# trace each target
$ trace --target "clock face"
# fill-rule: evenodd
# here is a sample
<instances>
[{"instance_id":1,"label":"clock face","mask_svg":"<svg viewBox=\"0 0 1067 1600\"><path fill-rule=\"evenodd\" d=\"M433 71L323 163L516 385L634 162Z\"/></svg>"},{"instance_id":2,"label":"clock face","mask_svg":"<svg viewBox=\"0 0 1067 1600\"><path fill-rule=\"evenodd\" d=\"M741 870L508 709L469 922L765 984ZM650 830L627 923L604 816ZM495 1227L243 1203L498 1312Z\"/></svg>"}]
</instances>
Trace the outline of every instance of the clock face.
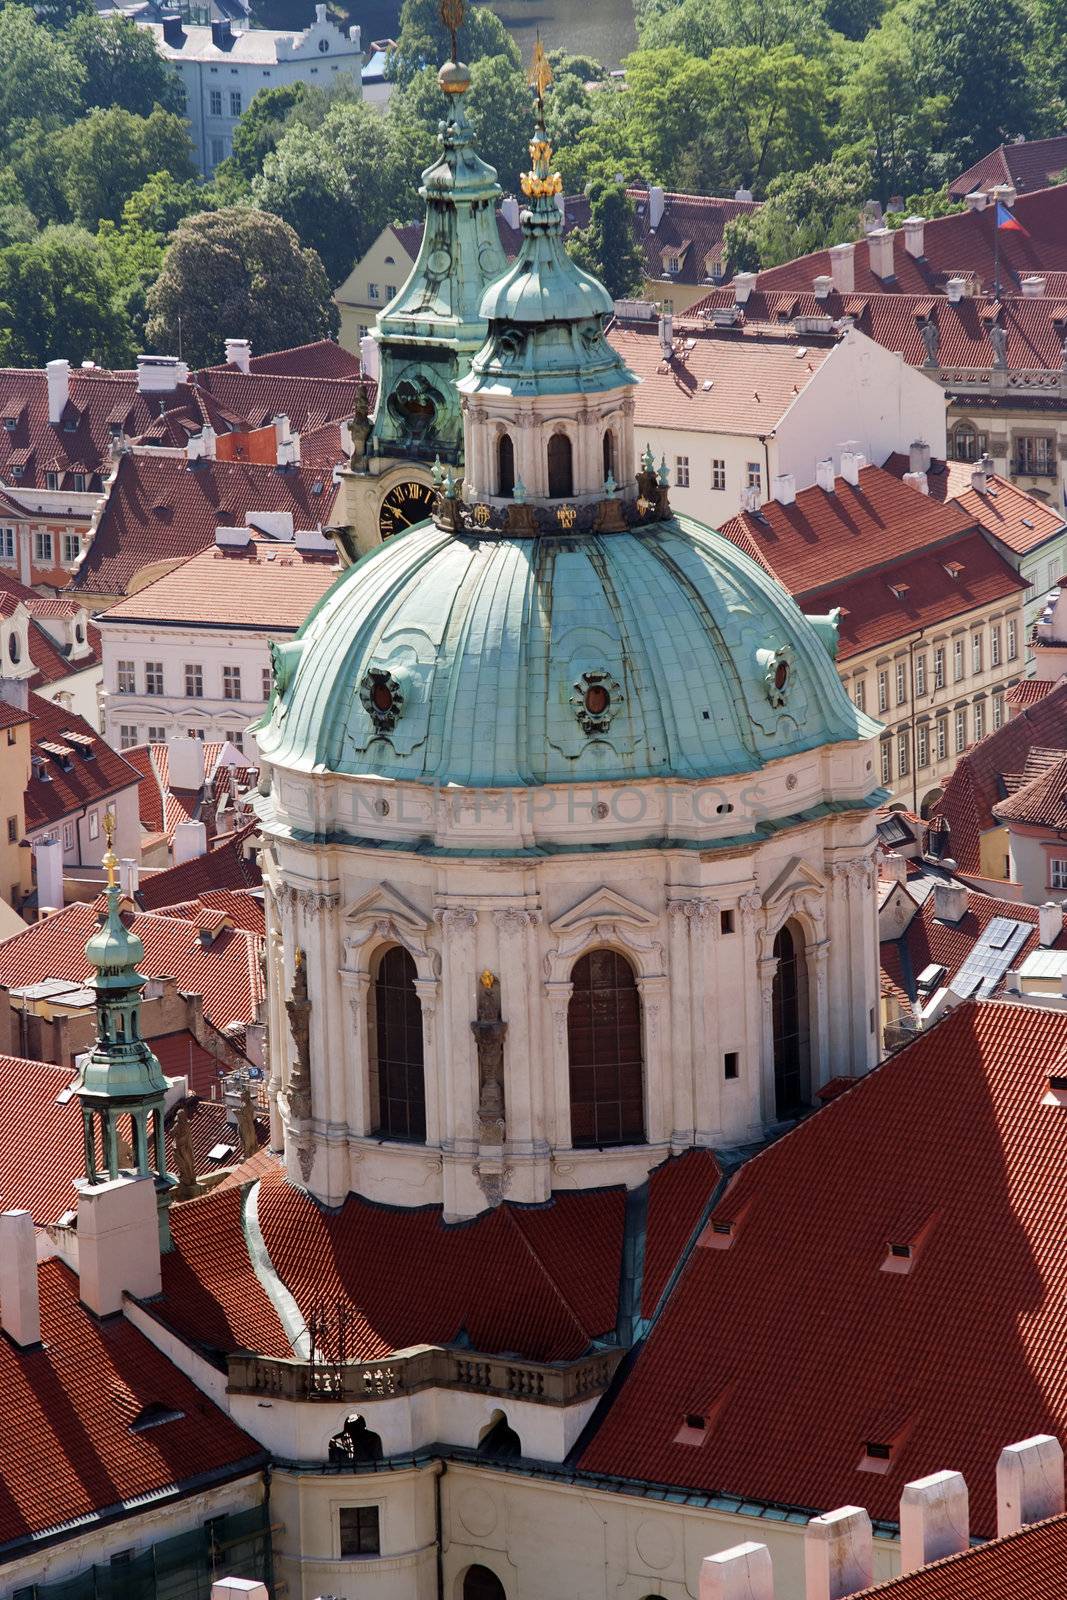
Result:
<instances>
[{"instance_id":1,"label":"clock face","mask_svg":"<svg viewBox=\"0 0 1067 1600\"><path fill-rule=\"evenodd\" d=\"M379 529L381 537L385 539L429 518L433 510L436 493L431 486L419 481L413 480L395 484L382 501L379 512Z\"/></svg>"}]
</instances>

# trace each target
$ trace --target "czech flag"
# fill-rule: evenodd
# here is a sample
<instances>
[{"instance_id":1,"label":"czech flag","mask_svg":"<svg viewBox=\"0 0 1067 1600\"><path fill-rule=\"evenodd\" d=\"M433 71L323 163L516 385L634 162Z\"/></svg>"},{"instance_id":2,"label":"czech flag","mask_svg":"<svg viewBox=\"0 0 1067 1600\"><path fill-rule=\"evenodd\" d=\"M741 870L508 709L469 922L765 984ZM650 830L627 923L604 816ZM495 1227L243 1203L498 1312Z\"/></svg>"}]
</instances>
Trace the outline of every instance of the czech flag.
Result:
<instances>
[{"instance_id":1,"label":"czech flag","mask_svg":"<svg viewBox=\"0 0 1067 1600\"><path fill-rule=\"evenodd\" d=\"M995 224L996 229L1002 231L1014 231L1029 236L1028 231L1006 206L999 199L996 203Z\"/></svg>"}]
</instances>

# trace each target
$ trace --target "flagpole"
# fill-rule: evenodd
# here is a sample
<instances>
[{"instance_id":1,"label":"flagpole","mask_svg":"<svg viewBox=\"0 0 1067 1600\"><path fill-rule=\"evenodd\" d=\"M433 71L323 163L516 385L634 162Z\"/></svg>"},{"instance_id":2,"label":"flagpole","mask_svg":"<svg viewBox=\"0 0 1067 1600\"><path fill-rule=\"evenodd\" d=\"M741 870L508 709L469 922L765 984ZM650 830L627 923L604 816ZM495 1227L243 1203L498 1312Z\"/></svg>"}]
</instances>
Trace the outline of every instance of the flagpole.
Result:
<instances>
[{"instance_id":1,"label":"flagpole","mask_svg":"<svg viewBox=\"0 0 1067 1600\"><path fill-rule=\"evenodd\" d=\"M999 303L1000 295L999 262L999 231L998 206L996 200L994 199L994 293L994 297Z\"/></svg>"}]
</instances>

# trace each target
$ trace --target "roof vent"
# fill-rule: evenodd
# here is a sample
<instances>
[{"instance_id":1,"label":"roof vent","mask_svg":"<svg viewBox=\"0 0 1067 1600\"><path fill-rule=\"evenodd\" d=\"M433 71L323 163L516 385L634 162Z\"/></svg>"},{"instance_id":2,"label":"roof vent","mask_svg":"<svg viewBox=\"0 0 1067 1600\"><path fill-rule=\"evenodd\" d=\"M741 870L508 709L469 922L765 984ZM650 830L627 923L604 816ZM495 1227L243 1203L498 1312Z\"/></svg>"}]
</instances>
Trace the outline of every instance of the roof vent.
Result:
<instances>
[{"instance_id":1,"label":"roof vent","mask_svg":"<svg viewBox=\"0 0 1067 1600\"><path fill-rule=\"evenodd\" d=\"M735 325L740 321L741 315L740 305L736 305L712 308L712 320L715 326L726 327Z\"/></svg>"},{"instance_id":2,"label":"roof vent","mask_svg":"<svg viewBox=\"0 0 1067 1600\"><path fill-rule=\"evenodd\" d=\"M832 458L824 458L816 461L816 481L818 486L828 493L835 493L835 481L834 464Z\"/></svg>"},{"instance_id":3,"label":"roof vent","mask_svg":"<svg viewBox=\"0 0 1067 1600\"><path fill-rule=\"evenodd\" d=\"M948 279L945 285L945 292L949 303L957 304L962 300L966 286L965 278L956 276Z\"/></svg>"},{"instance_id":4,"label":"roof vent","mask_svg":"<svg viewBox=\"0 0 1067 1600\"><path fill-rule=\"evenodd\" d=\"M947 967L940 963L929 963L918 976L916 980L917 988L924 993L931 993L941 986L947 976Z\"/></svg>"},{"instance_id":5,"label":"roof vent","mask_svg":"<svg viewBox=\"0 0 1067 1600\"><path fill-rule=\"evenodd\" d=\"M1048 1091L1041 1103L1048 1106L1067 1107L1067 1076L1060 1073L1049 1073L1048 1078Z\"/></svg>"},{"instance_id":6,"label":"roof vent","mask_svg":"<svg viewBox=\"0 0 1067 1600\"><path fill-rule=\"evenodd\" d=\"M813 281L813 291L816 299L823 301L829 298L833 285L833 279L830 275L822 274L815 277Z\"/></svg>"},{"instance_id":7,"label":"roof vent","mask_svg":"<svg viewBox=\"0 0 1067 1600\"><path fill-rule=\"evenodd\" d=\"M1043 298L1046 292L1046 278L1039 274L1033 274L1021 279L1021 289L1023 297L1030 298Z\"/></svg>"}]
</instances>

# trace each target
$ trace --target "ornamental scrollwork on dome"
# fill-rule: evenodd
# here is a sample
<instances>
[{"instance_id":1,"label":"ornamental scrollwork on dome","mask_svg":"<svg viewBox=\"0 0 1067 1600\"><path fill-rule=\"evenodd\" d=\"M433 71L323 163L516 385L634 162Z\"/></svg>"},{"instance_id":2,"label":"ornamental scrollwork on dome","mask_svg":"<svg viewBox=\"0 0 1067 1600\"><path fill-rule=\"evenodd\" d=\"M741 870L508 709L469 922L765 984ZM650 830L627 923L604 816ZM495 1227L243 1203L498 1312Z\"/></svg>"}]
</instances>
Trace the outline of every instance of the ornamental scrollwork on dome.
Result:
<instances>
[{"instance_id":1,"label":"ornamental scrollwork on dome","mask_svg":"<svg viewBox=\"0 0 1067 1600\"><path fill-rule=\"evenodd\" d=\"M609 671L588 670L582 673L573 686L570 702L583 732L590 736L607 733L614 718L623 707L623 694L621 685Z\"/></svg>"},{"instance_id":2,"label":"ornamental scrollwork on dome","mask_svg":"<svg viewBox=\"0 0 1067 1600\"><path fill-rule=\"evenodd\" d=\"M783 646L776 649L761 649L757 651L757 658L760 665L767 696L773 709L782 709L787 705L792 691L794 667L794 653L790 646Z\"/></svg>"},{"instance_id":3,"label":"ornamental scrollwork on dome","mask_svg":"<svg viewBox=\"0 0 1067 1600\"><path fill-rule=\"evenodd\" d=\"M403 712L404 696L400 683L387 669L371 667L364 675L359 684L359 697L378 732L385 733L392 731Z\"/></svg>"}]
</instances>

